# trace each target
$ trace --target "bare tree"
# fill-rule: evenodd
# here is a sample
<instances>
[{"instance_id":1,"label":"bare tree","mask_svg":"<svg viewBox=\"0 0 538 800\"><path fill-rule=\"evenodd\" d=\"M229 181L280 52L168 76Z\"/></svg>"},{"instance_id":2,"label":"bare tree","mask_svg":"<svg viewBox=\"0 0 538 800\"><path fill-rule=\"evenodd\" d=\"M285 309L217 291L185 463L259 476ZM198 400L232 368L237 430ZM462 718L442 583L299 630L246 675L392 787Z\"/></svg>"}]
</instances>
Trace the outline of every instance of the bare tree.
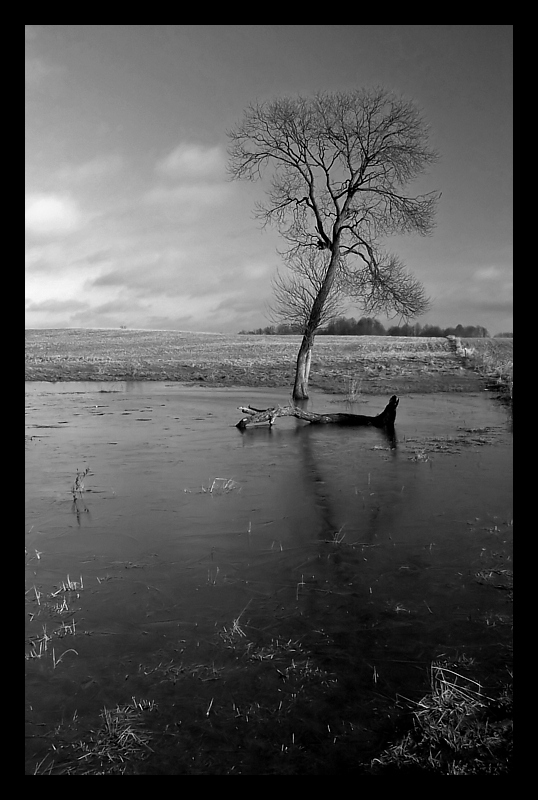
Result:
<instances>
[{"instance_id":1,"label":"bare tree","mask_svg":"<svg viewBox=\"0 0 538 800\"><path fill-rule=\"evenodd\" d=\"M309 320L313 304L322 287L329 261L328 252L309 248L303 252L296 253L286 260L289 272L283 275L279 270L272 281L274 301L269 307L271 321L277 323L290 323L304 331ZM321 327L343 313L344 307L343 269L341 265L336 275L319 318L317 328Z\"/></svg>"},{"instance_id":2,"label":"bare tree","mask_svg":"<svg viewBox=\"0 0 538 800\"><path fill-rule=\"evenodd\" d=\"M424 312L428 304L422 285L408 273L397 257L384 251L381 242L389 234L414 232L427 236L433 229L437 192L409 197L405 188L438 156L428 145L427 127L415 105L380 88L372 91L360 90L347 93L319 93L309 98L285 98L249 105L240 123L229 132L230 175L237 179L258 180L270 169L270 186L265 204L257 204L257 215L264 224L275 224L287 243L287 259L300 258L311 248L326 253L320 285L311 303L298 356L293 396L295 400L308 398L308 383L314 338L338 275L347 294L360 300L368 312L383 310L409 318Z\"/></svg>"}]
</instances>

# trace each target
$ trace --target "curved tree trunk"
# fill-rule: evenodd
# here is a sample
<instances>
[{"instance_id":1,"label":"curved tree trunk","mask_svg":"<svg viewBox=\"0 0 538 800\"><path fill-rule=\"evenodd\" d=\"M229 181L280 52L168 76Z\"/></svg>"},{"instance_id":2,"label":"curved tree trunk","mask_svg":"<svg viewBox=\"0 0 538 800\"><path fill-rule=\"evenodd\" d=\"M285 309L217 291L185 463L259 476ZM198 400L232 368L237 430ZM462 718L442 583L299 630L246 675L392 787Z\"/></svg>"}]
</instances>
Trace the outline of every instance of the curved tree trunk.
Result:
<instances>
[{"instance_id":1,"label":"curved tree trunk","mask_svg":"<svg viewBox=\"0 0 538 800\"><path fill-rule=\"evenodd\" d=\"M297 358L295 382L292 396L295 401L308 399L308 384L311 364L312 350L314 342L314 336L306 333L305 332Z\"/></svg>"},{"instance_id":2,"label":"curved tree trunk","mask_svg":"<svg viewBox=\"0 0 538 800\"><path fill-rule=\"evenodd\" d=\"M304 400L309 398L308 384L315 333L319 326L326 301L334 281L340 257L339 243L340 237L340 229L335 225L333 240L330 245L331 255L323 283L314 300L306 325L297 360L295 382L292 396L294 400Z\"/></svg>"}]
</instances>

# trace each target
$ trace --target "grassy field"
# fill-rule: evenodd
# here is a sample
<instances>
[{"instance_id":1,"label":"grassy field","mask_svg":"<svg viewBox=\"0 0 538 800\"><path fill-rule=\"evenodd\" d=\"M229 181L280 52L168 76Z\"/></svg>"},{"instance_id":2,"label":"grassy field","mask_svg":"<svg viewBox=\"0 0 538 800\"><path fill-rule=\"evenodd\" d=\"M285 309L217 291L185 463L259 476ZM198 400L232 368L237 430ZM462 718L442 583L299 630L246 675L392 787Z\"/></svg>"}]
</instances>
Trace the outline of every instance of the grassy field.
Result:
<instances>
[{"instance_id":1,"label":"grassy field","mask_svg":"<svg viewBox=\"0 0 538 800\"><path fill-rule=\"evenodd\" d=\"M487 385L491 388L498 388L504 399L513 402L513 339L461 339L461 346L457 348L458 355L463 356L464 364L486 378Z\"/></svg>"},{"instance_id":2,"label":"grassy field","mask_svg":"<svg viewBox=\"0 0 538 800\"><path fill-rule=\"evenodd\" d=\"M169 331L78 329L26 330L25 379L47 381L88 380L165 380L221 386L253 386L278 387L292 385L301 336L268 336L212 334ZM513 348L512 340L479 339L462 341L463 353L445 338L369 336L352 337L318 336L314 347L310 385L331 392L360 394L451 391L476 391L482 384L474 368L479 366L483 375L498 375L498 366L511 364Z\"/></svg>"}]
</instances>

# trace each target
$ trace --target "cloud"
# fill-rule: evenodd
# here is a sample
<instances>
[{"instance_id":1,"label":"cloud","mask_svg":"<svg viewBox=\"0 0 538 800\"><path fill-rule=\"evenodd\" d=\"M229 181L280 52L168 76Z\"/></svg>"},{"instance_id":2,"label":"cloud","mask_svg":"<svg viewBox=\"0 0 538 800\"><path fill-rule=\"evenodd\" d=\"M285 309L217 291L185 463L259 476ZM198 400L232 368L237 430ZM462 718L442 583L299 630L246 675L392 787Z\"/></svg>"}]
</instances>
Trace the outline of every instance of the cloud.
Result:
<instances>
[{"instance_id":1,"label":"cloud","mask_svg":"<svg viewBox=\"0 0 538 800\"><path fill-rule=\"evenodd\" d=\"M147 303L136 300L130 296L121 296L111 300L95 305L91 309L92 313L97 315L104 314L132 313L140 311L146 311L147 307Z\"/></svg>"},{"instance_id":2,"label":"cloud","mask_svg":"<svg viewBox=\"0 0 538 800\"><path fill-rule=\"evenodd\" d=\"M113 250L112 248L106 248L94 251L93 251L79 258L74 264L91 265L109 263Z\"/></svg>"},{"instance_id":3,"label":"cloud","mask_svg":"<svg viewBox=\"0 0 538 800\"><path fill-rule=\"evenodd\" d=\"M87 279L84 286L86 291L93 289L120 289L129 291L132 296L150 298L154 300L157 298L200 297L217 294L221 289L222 278L215 275L215 271L211 264L206 264L203 257L199 258L191 252L170 248L160 251L148 249L144 252L136 254L125 254L112 268L103 270L97 277Z\"/></svg>"},{"instance_id":4,"label":"cloud","mask_svg":"<svg viewBox=\"0 0 538 800\"><path fill-rule=\"evenodd\" d=\"M195 318L191 315L179 316L175 317L158 315L148 316L146 323L149 329L156 330L187 330L191 330L196 322Z\"/></svg>"},{"instance_id":5,"label":"cloud","mask_svg":"<svg viewBox=\"0 0 538 800\"><path fill-rule=\"evenodd\" d=\"M488 267L483 267L478 269L474 272L473 279L479 281L487 281L496 280L500 278L504 278L507 274L507 270L496 266L490 266Z\"/></svg>"},{"instance_id":6,"label":"cloud","mask_svg":"<svg viewBox=\"0 0 538 800\"><path fill-rule=\"evenodd\" d=\"M483 298L479 298L475 304L477 310L483 313L488 313L505 316L513 314L514 305L513 300L508 298L506 299L501 298L497 299Z\"/></svg>"},{"instance_id":7,"label":"cloud","mask_svg":"<svg viewBox=\"0 0 538 800\"><path fill-rule=\"evenodd\" d=\"M492 310L497 307L503 309L513 305L513 273L510 267L489 266L478 268L473 275L473 282L469 288L469 295L474 298L478 306Z\"/></svg>"},{"instance_id":8,"label":"cloud","mask_svg":"<svg viewBox=\"0 0 538 800\"><path fill-rule=\"evenodd\" d=\"M25 82L27 87L37 86L46 78L53 73L57 71L57 69L49 65L41 59L33 57L27 57L25 60Z\"/></svg>"},{"instance_id":9,"label":"cloud","mask_svg":"<svg viewBox=\"0 0 538 800\"><path fill-rule=\"evenodd\" d=\"M228 184L188 184L171 187L160 185L148 191L145 196L145 202L159 206L175 215L181 215L177 222L187 222L191 223L202 216L208 208L216 206L224 206L233 190Z\"/></svg>"},{"instance_id":10,"label":"cloud","mask_svg":"<svg viewBox=\"0 0 538 800\"><path fill-rule=\"evenodd\" d=\"M67 164L60 168L56 174L55 179L63 182L74 183L99 180L117 174L123 167L123 159L118 155L97 156L88 161L78 164Z\"/></svg>"},{"instance_id":11,"label":"cloud","mask_svg":"<svg viewBox=\"0 0 538 800\"><path fill-rule=\"evenodd\" d=\"M145 296L149 298L217 298L242 292L247 287L254 295L270 288L269 276L274 269L274 261L269 258L265 259L257 255L253 246L245 246L243 250L228 246L225 240L207 240L201 235L198 241L177 240L169 243L162 242L156 237L133 242L132 246L114 254L100 264L98 274L83 270L86 277L84 291L119 288L128 290L135 296Z\"/></svg>"},{"instance_id":12,"label":"cloud","mask_svg":"<svg viewBox=\"0 0 538 800\"><path fill-rule=\"evenodd\" d=\"M200 181L219 181L223 179L225 174L225 159L223 151L219 146L209 147L193 144L182 143L157 163L156 170L161 176L183 182Z\"/></svg>"},{"instance_id":13,"label":"cloud","mask_svg":"<svg viewBox=\"0 0 538 800\"><path fill-rule=\"evenodd\" d=\"M506 330L512 327L511 319L513 312L513 276L511 267L501 264L490 264L476 267L462 265L462 269L458 275L447 269L444 274L445 282L436 277L437 294L433 291L433 306L430 313L419 320L423 324L427 322L444 326L460 324L484 325L493 334L501 326Z\"/></svg>"},{"instance_id":14,"label":"cloud","mask_svg":"<svg viewBox=\"0 0 538 800\"><path fill-rule=\"evenodd\" d=\"M156 207L160 215L174 220L175 224L192 226L196 221L203 221L208 211L220 207L225 211L229 206L234 194L234 188L225 178L225 158L221 148L182 143L156 164L155 171L159 177L157 183L146 192L143 201ZM219 223L216 218L212 228Z\"/></svg>"},{"instance_id":15,"label":"cloud","mask_svg":"<svg viewBox=\"0 0 538 800\"><path fill-rule=\"evenodd\" d=\"M89 303L84 302L73 299L60 300L54 299L48 299L42 301L34 302L30 300L27 300L25 310L28 312L36 312L61 313L70 312L74 310L85 309L89 308Z\"/></svg>"},{"instance_id":16,"label":"cloud","mask_svg":"<svg viewBox=\"0 0 538 800\"><path fill-rule=\"evenodd\" d=\"M39 236L54 236L69 233L79 228L82 223L81 215L75 203L69 198L53 194L34 194L26 196L25 227L29 233Z\"/></svg>"},{"instance_id":17,"label":"cloud","mask_svg":"<svg viewBox=\"0 0 538 800\"><path fill-rule=\"evenodd\" d=\"M150 174L123 193L108 195L107 175L125 168L126 161L112 155L96 154L94 158L61 163L48 175L48 182L36 181L27 192L27 292L30 302L26 312L29 327L62 326L116 327L123 324L139 328L232 330L264 324L263 305L270 290L269 274L273 268L273 257L264 254L272 234L264 233L264 247L260 242L260 232L248 221L251 199L224 176L224 158L221 149L182 145L171 152ZM95 203L97 197L107 199L97 207Z\"/></svg>"}]
</instances>

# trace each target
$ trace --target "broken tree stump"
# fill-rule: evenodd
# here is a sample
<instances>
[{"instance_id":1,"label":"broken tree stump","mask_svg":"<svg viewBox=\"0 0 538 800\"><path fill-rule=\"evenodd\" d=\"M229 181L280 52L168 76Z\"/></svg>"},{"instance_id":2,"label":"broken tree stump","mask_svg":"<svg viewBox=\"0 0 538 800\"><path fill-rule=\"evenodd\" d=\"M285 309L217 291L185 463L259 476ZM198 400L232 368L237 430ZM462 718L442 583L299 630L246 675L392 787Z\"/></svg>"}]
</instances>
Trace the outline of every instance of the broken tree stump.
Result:
<instances>
[{"instance_id":1,"label":"broken tree stump","mask_svg":"<svg viewBox=\"0 0 538 800\"><path fill-rule=\"evenodd\" d=\"M292 416L313 424L334 424L352 426L371 426L379 428L389 428L394 426L399 398L393 395L384 410L376 416L361 415L345 413L331 413L317 414L313 412L305 411L292 404L285 406L278 406L266 409L257 409L251 406L239 407L240 412L247 415L237 423L236 427L242 430L250 425L268 422L271 427L275 422L276 418L286 416Z\"/></svg>"}]
</instances>

